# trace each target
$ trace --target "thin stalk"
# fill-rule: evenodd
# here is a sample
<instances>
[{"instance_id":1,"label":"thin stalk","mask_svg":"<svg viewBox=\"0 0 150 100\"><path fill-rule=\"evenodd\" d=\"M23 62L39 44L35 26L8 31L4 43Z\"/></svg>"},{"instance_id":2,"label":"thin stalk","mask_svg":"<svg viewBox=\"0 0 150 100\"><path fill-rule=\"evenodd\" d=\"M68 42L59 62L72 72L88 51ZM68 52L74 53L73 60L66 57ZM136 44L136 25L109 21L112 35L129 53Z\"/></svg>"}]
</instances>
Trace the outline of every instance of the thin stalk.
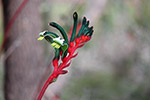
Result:
<instances>
[{"instance_id":1,"label":"thin stalk","mask_svg":"<svg viewBox=\"0 0 150 100\"><path fill-rule=\"evenodd\" d=\"M65 62L62 63L59 68L54 71L45 83L44 86L43 86L41 91L40 92L38 97L37 100L41 100L45 92L48 87L53 81L55 79L59 76L57 75L58 76L54 76L55 72L59 71L57 70L62 70L64 65L66 65L71 58L78 46L78 44L76 44L75 47L71 48L74 49L72 51L69 55Z\"/></svg>"},{"instance_id":2,"label":"thin stalk","mask_svg":"<svg viewBox=\"0 0 150 100\"><path fill-rule=\"evenodd\" d=\"M37 100L41 100L45 92L48 87L53 81L54 77L52 77L53 75L53 73L45 83L43 87L42 86L42 90L41 90L37 99Z\"/></svg>"}]
</instances>

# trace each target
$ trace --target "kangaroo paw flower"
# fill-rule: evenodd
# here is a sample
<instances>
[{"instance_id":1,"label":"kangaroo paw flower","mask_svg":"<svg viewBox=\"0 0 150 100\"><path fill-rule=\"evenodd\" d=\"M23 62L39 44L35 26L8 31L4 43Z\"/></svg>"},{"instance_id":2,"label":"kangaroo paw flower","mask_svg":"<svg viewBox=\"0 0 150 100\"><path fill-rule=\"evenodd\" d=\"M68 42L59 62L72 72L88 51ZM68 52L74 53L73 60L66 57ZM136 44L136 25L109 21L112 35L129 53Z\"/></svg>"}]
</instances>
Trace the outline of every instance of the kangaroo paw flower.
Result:
<instances>
[{"instance_id":1,"label":"kangaroo paw flower","mask_svg":"<svg viewBox=\"0 0 150 100\"><path fill-rule=\"evenodd\" d=\"M82 23L78 22L78 16L77 12L74 12L73 17L74 22L73 26L70 31L71 36L68 37L65 31L61 26L54 22L49 23L48 25L49 25L57 29L58 29L61 34L63 38L62 38L58 35L57 34L52 32L44 31L39 34L41 36L37 39L39 40L43 40L44 39L48 41L54 49L55 51L55 56L52 62L53 64L54 69L48 80L47 80L40 93L37 100L41 100L42 97L45 91L48 86L47 85L49 83L55 82L57 78L59 75L68 73L68 71L63 69L70 66L71 62L71 59L76 57L78 55L78 51L75 55L76 50L79 48L83 47L87 41L88 42L92 37L93 33L93 26L89 27L89 21L88 21L85 16L82 20Z\"/></svg>"}]
</instances>

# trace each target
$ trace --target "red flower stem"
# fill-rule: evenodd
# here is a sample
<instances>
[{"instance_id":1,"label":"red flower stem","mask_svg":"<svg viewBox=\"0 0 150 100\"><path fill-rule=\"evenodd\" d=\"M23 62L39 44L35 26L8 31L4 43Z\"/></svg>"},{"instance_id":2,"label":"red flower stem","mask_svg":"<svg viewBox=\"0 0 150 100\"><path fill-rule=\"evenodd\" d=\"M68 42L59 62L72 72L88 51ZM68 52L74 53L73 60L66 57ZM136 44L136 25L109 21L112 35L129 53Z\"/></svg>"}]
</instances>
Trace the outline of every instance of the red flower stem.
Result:
<instances>
[{"instance_id":1,"label":"red flower stem","mask_svg":"<svg viewBox=\"0 0 150 100\"><path fill-rule=\"evenodd\" d=\"M42 90L41 90L39 95L37 99L37 100L41 100L48 86L49 86L48 81L48 79L42 88Z\"/></svg>"},{"instance_id":2,"label":"red flower stem","mask_svg":"<svg viewBox=\"0 0 150 100\"><path fill-rule=\"evenodd\" d=\"M53 81L54 79L58 79L56 78L58 77L60 73L57 73L62 70L65 65L66 65L73 55L75 51L78 47L79 44L77 44L72 48L70 49L72 49L70 53L69 52L69 56L66 58L65 62L61 63L61 64L58 69L56 68L54 68L54 71L45 83L43 87L42 86L42 90L41 90L37 99L37 100L41 100L45 92L48 87Z\"/></svg>"},{"instance_id":3,"label":"red flower stem","mask_svg":"<svg viewBox=\"0 0 150 100\"><path fill-rule=\"evenodd\" d=\"M45 83L43 87L42 86L42 90L41 90L37 99L37 100L41 100L45 92L48 87L53 81L54 77L53 76L54 72Z\"/></svg>"},{"instance_id":4,"label":"red flower stem","mask_svg":"<svg viewBox=\"0 0 150 100\"><path fill-rule=\"evenodd\" d=\"M67 64L70 59L71 61L71 58L73 55L78 46L78 45L77 43L73 49L72 47L72 50L67 58L65 62L64 62L60 65L59 70L62 70L64 65L66 65Z\"/></svg>"},{"instance_id":5,"label":"red flower stem","mask_svg":"<svg viewBox=\"0 0 150 100\"><path fill-rule=\"evenodd\" d=\"M39 82L39 84L38 84L36 89L37 89L35 92L33 98L34 96L33 100L37 100L36 99L38 95L38 93L41 89L42 86L43 88L43 81L45 84L45 80L47 80L47 76L49 75L50 71L52 71L52 69L51 62L47 68L46 68L44 72L45 72L42 76Z\"/></svg>"}]
</instances>

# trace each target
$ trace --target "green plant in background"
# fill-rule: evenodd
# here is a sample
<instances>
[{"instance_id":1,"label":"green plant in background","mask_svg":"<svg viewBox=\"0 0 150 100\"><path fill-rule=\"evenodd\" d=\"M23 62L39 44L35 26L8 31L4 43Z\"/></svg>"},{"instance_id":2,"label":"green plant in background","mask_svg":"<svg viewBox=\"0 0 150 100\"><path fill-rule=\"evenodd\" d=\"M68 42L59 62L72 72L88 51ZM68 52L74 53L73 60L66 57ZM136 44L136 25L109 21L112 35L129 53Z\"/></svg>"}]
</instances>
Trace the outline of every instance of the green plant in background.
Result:
<instances>
[{"instance_id":1,"label":"green plant in background","mask_svg":"<svg viewBox=\"0 0 150 100\"><path fill-rule=\"evenodd\" d=\"M45 91L50 84L56 81L57 77L62 74L65 74L69 71L65 70L63 70L71 64L71 59L77 56L78 54L79 53L75 53L77 49L83 47L87 41L88 42L92 37L93 31L93 26L89 27L89 20L88 22L85 16L82 21L82 26L81 23L78 23L78 15L75 11L73 15L74 23L73 28L71 28L72 30L68 33L72 35L69 38L68 40L68 37L66 33L62 27L56 23L54 22L49 23L49 25L59 30L63 38L62 38L58 35L52 32L44 31L39 34L41 36L37 39L40 40L46 39L52 46L55 50L55 56L53 60L53 63L54 69L52 73L48 79L45 83L37 99L37 100L41 100L45 92Z\"/></svg>"},{"instance_id":2,"label":"green plant in background","mask_svg":"<svg viewBox=\"0 0 150 100\"><path fill-rule=\"evenodd\" d=\"M146 86L143 85L145 84L142 84L137 87L134 82L133 84L132 81L127 81L127 79L119 80L114 79L114 77L112 74L108 73L104 73L102 72L100 73L97 71L93 73L92 71L87 71L86 73L85 71L83 75L81 74L76 75L70 79L68 84L64 87L62 95L60 99L61 100L75 100L73 99L80 100L118 100L122 99L127 100L149 100L150 98L148 93L150 92L146 91L145 90ZM144 92L149 92L146 94L144 94ZM88 75L88 79L87 77Z\"/></svg>"}]
</instances>

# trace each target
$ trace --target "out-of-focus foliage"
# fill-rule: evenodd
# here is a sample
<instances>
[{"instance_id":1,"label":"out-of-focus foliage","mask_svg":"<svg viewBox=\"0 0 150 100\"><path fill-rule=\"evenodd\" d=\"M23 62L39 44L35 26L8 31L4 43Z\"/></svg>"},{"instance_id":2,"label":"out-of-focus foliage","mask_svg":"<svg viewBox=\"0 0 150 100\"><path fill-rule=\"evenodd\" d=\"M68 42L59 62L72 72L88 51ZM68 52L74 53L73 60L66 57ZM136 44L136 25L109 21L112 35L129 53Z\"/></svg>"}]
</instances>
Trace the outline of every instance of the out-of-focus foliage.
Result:
<instances>
[{"instance_id":1,"label":"out-of-focus foliage","mask_svg":"<svg viewBox=\"0 0 150 100\"><path fill-rule=\"evenodd\" d=\"M98 19L91 19L96 21L92 24L94 24L94 28L95 32L94 33L92 42L86 45L84 49L82 49L78 57L75 61L72 66L72 75L67 83L61 91L61 99L64 100L118 100L122 99L127 100L149 100L150 86L149 87L150 81L149 77L150 69L150 48L149 44L150 40L150 11L149 7L150 1L148 0L131 0L133 1L127 0L106 0L107 2L104 8L102 13L100 13L99 17L94 17ZM64 2L55 2L52 6L52 10L51 14L55 19L56 12L60 14L60 19L56 19L59 21L67 28L72 24L70 17L64 15L68 13L69 16L74 10L79 12L80 10L80 14L88 13L87 8L87 4L91 1L83 1L83 6L79 4L77 8L71 8L75 6L68 6L73 5L73 1L68 3L64 8ZM60 9L59 11L56 9L59 4ZM63 10L65 9L66 13L62 15ZM97 2L97 0L93 0L93 2ZM61 9L61 5L63 5ZM80 8L82 8L81 12ZM91 6L94 7L94 5Z\"/></svg>"},{"instance_id":2,"label":"out-of-focus foliage","mask_svg":"<svg viewBox=\"0 0 150 100\"><path fill-rule=\"evenodd\" d=\"M105 74L101 72L102 73L94 72L86 72L85 74L81 75L77 75L77 76L72 78L68 84L67 83L64 89L65 93L64 91L62 94L61 100L98 100L121 100L119 99L128 100L148 100L150 99L148 90L147 92L147 86L145 86L145 83L139 84L140 85L135 85L136 83L131 80L130 81L127 79L121 79L119 80L114 78L113 75L106 73Z\"/></svg>"}]
</instances>

